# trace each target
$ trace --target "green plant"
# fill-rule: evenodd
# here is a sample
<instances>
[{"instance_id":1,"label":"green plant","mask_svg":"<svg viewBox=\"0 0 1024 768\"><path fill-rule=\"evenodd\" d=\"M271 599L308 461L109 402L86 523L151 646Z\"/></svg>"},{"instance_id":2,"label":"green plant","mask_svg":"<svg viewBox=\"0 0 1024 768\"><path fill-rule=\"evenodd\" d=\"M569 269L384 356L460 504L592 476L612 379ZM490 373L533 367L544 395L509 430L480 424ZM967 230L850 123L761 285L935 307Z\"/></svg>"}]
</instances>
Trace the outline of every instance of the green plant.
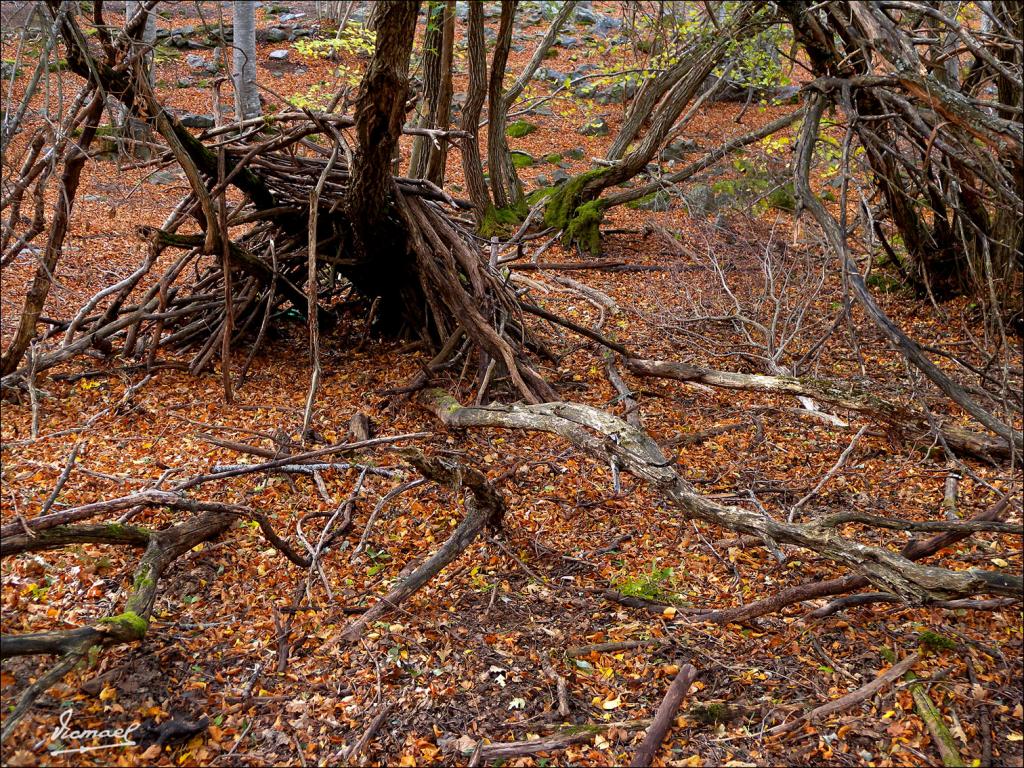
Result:
<instances>
[{"instance_id":1,"label":"green plant","mask_svg":"<svg viewBox=\"0 0 1024 768\"><path fill-rule=\"evenodd\" d=\"M655 602L670 601L675 597L675 583L674 570L670 567L658 568L655 563L651 563L650 571L636 575L627 575L618 580L614 584L616 590L625 595Z\"/></svg>"},{"instance_id":2,"label":"green plant","mask_svg":"<svg viewBox=\"0 0 1024 768\"><path fill-rule=\"evenodd\" d=\"M336 58L342 52L360 56L370 56L375 48L376 33L359 23L351 22L335 37L327 39L319 39L301 38L292 45L298 53L309 58L317 58L321 59Z\"/></svg>"}]
</instances>

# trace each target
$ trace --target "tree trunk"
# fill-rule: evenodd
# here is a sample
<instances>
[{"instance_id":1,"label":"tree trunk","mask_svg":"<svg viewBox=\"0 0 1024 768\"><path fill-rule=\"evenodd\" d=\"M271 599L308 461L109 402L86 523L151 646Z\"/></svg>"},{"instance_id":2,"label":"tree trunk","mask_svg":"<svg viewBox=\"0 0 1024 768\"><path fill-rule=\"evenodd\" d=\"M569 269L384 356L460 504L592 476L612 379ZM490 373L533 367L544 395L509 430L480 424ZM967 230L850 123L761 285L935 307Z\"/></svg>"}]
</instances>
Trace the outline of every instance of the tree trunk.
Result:
<instances>
[{"instance_id":1,"label":"tree trunk","mask_svg":"<svg viewBox=\"0 0 1024 768\"><path fill-rule=\"evenodd\" d=\"M523 188L512 163L506 135L507 111L503 85L512 38L514 17L518 0L502 0L501 17L491 65L488 98L488 163L491 190L496 208L509 208L520 204L523 199Z\"/></svg>"},{"instance_id":2,"label":"tree trunk","mask_svg":"<svg viewBox=\"0 0 1024 768\"><path fill-rule=\"evenodd\" d=\"M236 118L242 120L258 116L262 114L257 85L255 33L255 4L246 0L233 0L233 57L232 76L235 92Z\"/></svg>"},{"instance_id":3,"label":"tree trunk","mask_svg":"<svg viewBox=\"0 0 1024 768\"><path fill-rule=\"evenodd\" d=\"M423 82L422 111L418 124L422 128L443 130L448 128L452 91L451 78L454 29L454 13L449 0L432 0L428 4L426 15L427 21L423 45ZM414 139L409 168L409 176L415 178L426 178L439 185L443 182L443 156L446 150L446 141L428 136L418 136Z\"/></svg>"},{"instance_id":4,"label":"tree trunk","mask_svg":"<svg viewBox=\"0 0 1024 768\"><path fill-rule=\"evenodd\" d=\"M404 228L394 210L392 164L405 118L409 65L420 2L387 1L375 5L376 47L361 85L356 104L356 128L358 147L354 160L351 185L346 198L347 215L352 229L351 250L358 264L346 272L362 295L381 298L378 314L383 329L393 332L398 330L403 320L415 321L414 316L422 311L422 296Z\"/></svg>"},{"instance_id":5,"label":"tree trunk","mask_svg":"<svg viewBox=\"0 0 1024 768\"><path fill-rule=\"evenodd\" d=\"M470 138L463 138L462 156L463 172L469 197L474 207L474 212L478 225L492 202L484 178L482 163L479 153L479 124L483 105L487 95L486 48L484 38L483 9L481 3L469 3L468 15L467 43L469 66L469 79L466 102L463 106L460 128L470 134Z\"/></svg>"}]
</instances>

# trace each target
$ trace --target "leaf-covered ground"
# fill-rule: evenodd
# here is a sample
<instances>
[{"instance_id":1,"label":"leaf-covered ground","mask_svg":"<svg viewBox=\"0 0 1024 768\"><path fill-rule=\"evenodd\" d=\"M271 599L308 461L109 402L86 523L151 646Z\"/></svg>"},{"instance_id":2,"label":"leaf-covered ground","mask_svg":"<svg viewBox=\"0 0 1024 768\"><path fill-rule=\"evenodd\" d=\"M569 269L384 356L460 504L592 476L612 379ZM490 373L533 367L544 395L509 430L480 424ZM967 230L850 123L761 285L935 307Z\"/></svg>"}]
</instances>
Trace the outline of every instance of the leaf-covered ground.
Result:
<instances>
[{"instance_id":1,"label":"leaf-covered ground","mask_svg":"<svg viewBox=\"0 0 1024 768\"><path fill-rule=\"evenodd\" d=\"M247 521L178 560L163 581L146 643L106 653L72 672L39 703L4 749L4 764L336 765L382 710L388 714L363 753L369 764L465 764L476 744L549 736L562 722L602 725L587 742L551 753L510 759L510 765L618 765L627 762L640 735L681 663L693 663L701 672L658 758L668 765L935 765L939 756L904 681L864 703L783 738L765 733L772 727L857 688L920 647L923 659L914 667L970 765L989 747L995 765L1021 764L1020 607L990 612L910 609L881 603L811 620L805 604L747 626L694 623L688 610L748 603L794 583L837 576L836 565L789 548L783 561L723 530L686 520L637 480L623 475L616 493L612 470L550 437L493 431L447 432L410 401L382 394L407 382L429 357L365 333L369 305L358 304L322 342L324 374L313 425L325 443L344 441L352 414L367 413L379 434L430 431L415 445L483 468L509 501L503 534L479 543L354 646L320 647L401 573L442 543L464 514L456 493L428 484L401 495L380 513L360 553L353 556L378 499L413 473L384 449L359 457L403 476L366 478L349 536L322 559L334 600L315 576L298 612L288 613L309 575L282 558ZM77 443L77 463L56 505L77 505L144 487L170 471L176 479L252 458L209 443L209 436L274 448L273 436L298 434L310 375L304 326L283 320L231 405L224 404L219 375L161 371L126 404L121 397L143 374L85 358L42 379L39 439L31 439L31 407L3 404L2 519L37 515ZM765 262L778 271L780 303L806 301L805 329L792 343L796 358L830 327L843 298L837 270L809 227L794 226L790 213L736 194L731 204L709 213L673 196L668 212L615 208L607 219L604 258L675 271L563 273L615 299L602 331L643 354L760 373L750 345L729 326L695 317L729 315L737 302L761 312ZM862 421L841 429L794 412L796 400L631 379L650 434L673 447L680 472L704 493L784 515L833 465ZM87 166L65 253L45 314L65 318L101 287L129 273L144 256L135 227L160 224L188 183L98 159ZM56 553L5 559L1 573L4 633L83 626L115 611L131 579L132 552L85 544ZM940 450L899 442L872 426L842 469L803 510L805 516L848 509L922 520L939 519L948 467ZM519 173L530 190L537 175L588 170L610 139L578 135L577 127L600 115L615 133L623 109L563 94L547 103L552 113L524 115L538 130L509 143L539 160ZM259 508L290 539L302 514L336 509L352 492L359 470L323 472L323 490L309 476L256 475L202 487L200 496ZM854 379L908 401L911 373L854 307L851 321L832 334L813 374L829 379ZM208 716L210 728L182 744L63 755L50 735L67 706L78 729ZM933 307L878 281L875 292L887 312L924 345L968 351L981 322L966 301ZM542 371L566 398L622 413L598 347L569 334L549 340L568 355ZM332 78L330 62L305 58L286 42L259 44L260 80L276 93L291 97ZM789 105L760 107L726 102L704 107L684 136L707 149L782 113ZM209 113L210 91L174 50L162 49L156 73L166 104L190 112ZM985 565L1021 570L1020 540L981 533L936 559L956 569ZM958 494L963 518L989 506L1013 480L1008 470L972 462ZM542 271L523 273L543 286L533 296L545 306L587 326L601 320L595 306ZM733 193L752 168L786 165L788 148L759 146L706 182L719 194ZM3 273L3 334L10 334L35 257L27 253ZM561 70L623 57L585 41L545 63ZM45 667L39 660L4 663L3 708ZM521 28L510 72L526 64L543 24ZM571 655L569 649L605 641L653 641L613 651ZM599 594L609 588L651 601L652 609L626 607ZM859 531L862 540L900 548L904 534ZM153 527L173 521L169 511L153 511L134 520ZM579 262L579 255L553 245L544 261ZM565 678L570 715L558 715L557 677ZM646 228L653 223L679 235L674 247ZM168 24L197 23L182 3ZM292 647L286 670L277 672L282 642ZM288 61L270 66L269 52L288 48ZM462 179L454 154L448 168L456 189ZM937 413L948 409L940 398L926 395ZM530 89L542 96L551 86L535 80ZM444 383L458 392L458 370Z\"/></svg>"}]
</instances>

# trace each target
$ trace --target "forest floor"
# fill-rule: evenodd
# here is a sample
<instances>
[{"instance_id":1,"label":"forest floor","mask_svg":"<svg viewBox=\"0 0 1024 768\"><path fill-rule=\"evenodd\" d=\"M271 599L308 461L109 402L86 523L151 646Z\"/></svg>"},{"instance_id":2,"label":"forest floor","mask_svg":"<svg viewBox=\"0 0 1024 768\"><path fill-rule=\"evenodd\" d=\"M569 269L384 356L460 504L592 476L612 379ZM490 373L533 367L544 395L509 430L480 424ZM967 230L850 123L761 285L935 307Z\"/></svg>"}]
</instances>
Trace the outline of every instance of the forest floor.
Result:
<instances>
[{"instance_id":1,"label":"forest floor","mask_svg":"<svg viewBox=\"0 0 1024 768\"><path fill-rule=\"evenodd\" d=\"M601 725L591 740L557 751L509 759L506 765L623 765L653 713L680 664L692 663L701 673L658 757L666 765L926 765L940 759L905 680L822 722L781 738L765 730L859 687L930 638L915 667L969 765L990 751L995 765L1022 764L1020 664L1024 631L1019 609L967 612L875 604L812 620L804 604L744 626L695 623L686 610L745 604L793 583L838 576L835 564L788 548L783 562L713 526L686 520L641 482L624 475L617 493L611 469L552 438L517 432L448 432L410 401L382 394L409 381L429 357L367 333L368 304L359 303L322 341L324 373L313 425L326 444L344 440L353 414L367 414L380 435L429 431L415 446L483 468L509 502L503 532L478 543L354 646L320 647L404 570L436 548L465 514L455 493L428 483L405 493L385 508L353 557L380 496L415 474L382 449L358 459L402 473L400 477L366 477L350 534L321 561L334 598L315 577L301 611L288 613L308 575L284 559L246 522L178 560L164 579L145 644L105 653L69 674L41 700L4 749L5 765L335 765L381 711L386 717L364 750L368 764L464 764L478 741L501 742L548 736L560 722ZM276 448L269 435L299 435L310 369L304 325L282 322L229 406L223 399L219 370L197 376L161 370L122 409L102 415L84 432L71 431L119 400L145 374L86 359L62 366L43 380L38 439L31 439L32 407L3 403L2 518L37 515L77 444L77 461L57 506L118 496L152 483L168 470L183 478L249 458L209 442L209 436ZM797 358L831 325L844 298L838 272L810 227L795 225L790 213L740 198L706 213L673 196L666 212L615 208L606 221L603 258L676 271L562 273L614 298L602 331L645 355L761 373L730 326L700 319L735 311L722 280L752 316L771 319L772 303L761 301L766 263L777 277L781 307L806 307L790 360ZM848 429L801 416L792 398L714 390L624 375L637 394L645 426L661 443L672 443L679 471L705 494L782 515L826 474L864 421L843 412ZM45 315L66 318L101 287L132 272L145 255L136 227L160 224L188 186L184 179L99 158L87 165L65 251ZM83 545L57 553L4 559L1 577L4 633L85 626L116 610L130 581L134 556L120 549ZM848 508L918 520L939 519L949 465L941 452L868 430L843 468L802 511L807 517ZM301 514L333 510L352 493L360 471L324 471L322 490L308 476L255 475L204 487L201 496L258 508L290 539ZM537 174L586 171L610 139L578 135L578 126L600 115L615 133L623 107L558 97L547 114L524 115L538 130L510 143L541 160L520 173L529 191ZM907 401L913 376L856 307L828 342L810 374L859 382ZM900 291L880 275L874 293L888 314L922 344L968 352L984 330L975 308L963 300L936 306ZM134 721L208 717L209 727L183 744L63 755L51 734L68 707L76 728L120 727ZM621 413L599 347L568 335L550 340L568 355L542 371L565 398ZM331 63L303 58L288 42L259 44L260 79L278 94L297 95L330 78ZM781 114L787 106L751 106L737 124L743 103L717 102L699 111L684 136L707 148ZM1022 546L1014 537L980 534L931 560L955 569L994 564L1020 571ZM156 64L161 93L172 107L208 114L211 92L170 49ZM1006 468L971 461L959 491L959 513L966 518L991 504L1014 480ZM523 273L550 291L534 295L544 306L587 326L602 321L596 308L539 271ZM9 338L35 258L27 253L3 272L2 338ZM37 658L6 662L1 680L5 714L14 694L46 667ZM594 45L580 44L545 63L560 70L608 58ZM607 653L567 654L576 645L663 640ZM653 609L625 607L598 594L608 588L650 600ZM512 55L513 73L529 58L539 26L523 29L525 50ZM899 548L903 534L859 532L861 540ZM578 262L582 257L554 244L543 261ZM282 625L290 621L291 654L279 672ZM558 715L557 676L565 678L569 716ZM743 178L744 168L728 164L709 183ZM465 403L473 397L454 374L444 385ZM173 519L164 509L134 519L156 527ZM762 146L745 156L767 167L779 161ZM653 224L678 235L673 247L650 229ZM951 412L938 395L924 394L936 413ZM456 188L462 176L454 152L448 164ZM275 49L289 49L287 63L269 65ZM179 10L169 24L198 23Z\"/></svg>"}]
</instances>

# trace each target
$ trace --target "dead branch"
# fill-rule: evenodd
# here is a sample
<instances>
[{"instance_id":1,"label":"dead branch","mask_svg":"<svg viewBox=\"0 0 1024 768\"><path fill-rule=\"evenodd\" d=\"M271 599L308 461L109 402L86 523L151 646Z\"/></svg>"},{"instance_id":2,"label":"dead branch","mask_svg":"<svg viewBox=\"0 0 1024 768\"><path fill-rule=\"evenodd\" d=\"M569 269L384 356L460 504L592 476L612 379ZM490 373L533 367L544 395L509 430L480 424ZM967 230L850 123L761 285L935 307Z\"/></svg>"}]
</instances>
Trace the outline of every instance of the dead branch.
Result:
<instances>
[{"instance_id":1,"label":"dead branch","mask_svg":"<svg viewBox=\"0 0 1024 768\"><path fill-rule=\"evenodd\" d=\"M685 696L698 674L697 669L689 664L684 664L681 668L669 687L641 744L630 763L631 768L642 768L652 765L654 757L660 747Z\"/></svg>"},{"instance_id":2,"label":"dead branch","mask_svg":"<svg viewBox=\"0 0 1024 768\"><path fill-rule=\"evenodd\" d=\"M870 546L838 535L832 530L815 524L799 525L778 521L761 513L722 505L697 493L682 479L649 436L608 414L588 406L563 402L524 406L462 407L453 397L439 390L430 390L420 395L419 402L451 428L490 427L550 432L561 436L603 462L615 457L622 466L657 489L688 517L702 520L742 533L766 536L772 541L797 545L839 562L861 573L869 580L902 597L910 604L925 604L937 600L971 596L980 593L1014 596L1020 594L1024 581L1020 577L1000 572L974 570L967 572L917 565L912 560L883 548Z\"/></svg>"}]
</instances>

